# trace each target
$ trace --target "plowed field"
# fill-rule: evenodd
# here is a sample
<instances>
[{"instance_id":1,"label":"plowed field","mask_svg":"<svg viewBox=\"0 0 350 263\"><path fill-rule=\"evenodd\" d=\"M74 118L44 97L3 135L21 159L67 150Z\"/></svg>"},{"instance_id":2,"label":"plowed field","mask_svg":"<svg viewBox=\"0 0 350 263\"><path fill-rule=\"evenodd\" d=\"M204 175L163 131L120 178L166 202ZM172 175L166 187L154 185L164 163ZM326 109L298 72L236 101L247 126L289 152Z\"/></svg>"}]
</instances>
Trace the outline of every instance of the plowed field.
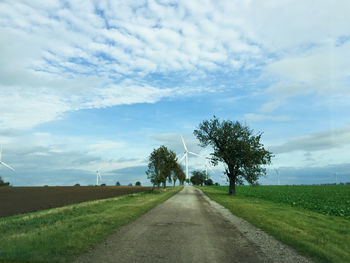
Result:
<instances>
[{"instance_id":1,"label":"plowed field","mask_svg":"<svg viewBox=\"0 0 350 263\"><path fill-rule=\"evenodd\" d=\"M53 208L76 203L93 200L109 198L127 194L135 193L145 191L151 189L151 187L139 187L117 186L107 186L103 187L95 186L87 186L71 187L59 186L57 187L0 187L0 217L4 217L46 209Z\"/></svg>"}]
</instances>

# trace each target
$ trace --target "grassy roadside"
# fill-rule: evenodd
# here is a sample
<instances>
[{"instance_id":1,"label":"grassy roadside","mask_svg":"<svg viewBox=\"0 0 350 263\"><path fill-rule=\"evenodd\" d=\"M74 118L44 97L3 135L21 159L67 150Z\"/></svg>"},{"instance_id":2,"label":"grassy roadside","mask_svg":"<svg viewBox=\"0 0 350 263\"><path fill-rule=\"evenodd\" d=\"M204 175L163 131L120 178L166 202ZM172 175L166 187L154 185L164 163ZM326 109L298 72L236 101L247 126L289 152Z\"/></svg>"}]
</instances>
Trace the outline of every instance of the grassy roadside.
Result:
<instances>
[{"instance_id":1,"label":"grassy roadside","mask_svg":"<svg viewBox=\"0 0 350 263\"><path fill-rule=\"evenodd\" d=\"M227 194L227 189L211 187L199 187L209 197L227 208L234 214L248 221L257 227L272 235L277 239L293 247L301 253L312 258L318 262L350 262L350 220L334 216L330 216L307 210L256 198L247 197L240 195L233 197Z\"/></svg>"},{"instance_id":2,"label":"grassy roadside","mask_svg":"<svg viewBox=\"0 0 350 263\"><path fill-rule=\"evenodd\" d=\"M0 219L0 262L65 262L70 261L93 245L101 241L121 226L125 225L143 214L147 211L166 200L182 189L182 187L177 187L153 193L148 193L144 192L107 199L86 202L48 210L3 218Z\"/></svg>"}]
</instances>

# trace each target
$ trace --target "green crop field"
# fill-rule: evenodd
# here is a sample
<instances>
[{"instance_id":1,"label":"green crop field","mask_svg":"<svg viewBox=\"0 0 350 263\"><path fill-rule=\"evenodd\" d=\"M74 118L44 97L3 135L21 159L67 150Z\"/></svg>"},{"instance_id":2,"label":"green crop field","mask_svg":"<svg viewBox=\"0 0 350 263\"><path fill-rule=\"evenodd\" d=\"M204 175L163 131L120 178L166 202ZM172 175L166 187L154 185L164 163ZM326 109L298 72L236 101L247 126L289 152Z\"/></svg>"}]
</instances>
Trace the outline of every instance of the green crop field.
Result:
<instances>
[{"instance_id":1,"label":"green crop field","mask_svg":"<svg viewBox=\"0 0 350 263\"><path fill-rule=\"evenodd\" d=\"M204 186L199 188L208 196L228 209L234 214L246 220L281 241L293 247L302 254L312 258L316 262L350 262L350 216L349 211L350 189L350 185L318 185L312 186L237 186L237 196L232 196L228 195L228 186Z\"/></svg>"},{"instance_id":2,"label":"green crop field","mask_svg":"<svg viewBox=\"0 0 350 263\"><path fill-rule=\"evenodd\" d=\"M237 186L237 194L249 197L253 197L280 203L288 204L292 206L299 207L317 212L328 215L332 215L350 218L350 185L287 185L283 186L260 186L256 187L248 186ZM225 188L225 186L221 186L220 188Z\"/></svg>"}]
</instances>

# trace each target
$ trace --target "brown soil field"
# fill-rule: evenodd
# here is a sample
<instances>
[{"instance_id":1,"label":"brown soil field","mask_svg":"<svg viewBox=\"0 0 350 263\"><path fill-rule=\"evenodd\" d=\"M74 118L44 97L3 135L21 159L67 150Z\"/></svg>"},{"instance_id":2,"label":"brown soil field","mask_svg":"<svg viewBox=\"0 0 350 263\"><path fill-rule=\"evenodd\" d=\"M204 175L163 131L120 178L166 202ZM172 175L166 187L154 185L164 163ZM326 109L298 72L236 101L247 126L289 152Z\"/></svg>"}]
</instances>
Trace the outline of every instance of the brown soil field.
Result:
<instances>
[{"instance_id":1,"label":"brown soil field","mask_svg":"<svg viewBox=\"0 0 350 263\"><path fill-rule=\"evenodd\" d=\"M70 204L78 203L93 200L109 198L132 193L142 192L151 189L151 187L141 187L119 186L106 186L102 187L98 186L58 186L52 187L0 187L0 217L4 217L47 209L64 206Z\"/></svg>"}]
</instances>

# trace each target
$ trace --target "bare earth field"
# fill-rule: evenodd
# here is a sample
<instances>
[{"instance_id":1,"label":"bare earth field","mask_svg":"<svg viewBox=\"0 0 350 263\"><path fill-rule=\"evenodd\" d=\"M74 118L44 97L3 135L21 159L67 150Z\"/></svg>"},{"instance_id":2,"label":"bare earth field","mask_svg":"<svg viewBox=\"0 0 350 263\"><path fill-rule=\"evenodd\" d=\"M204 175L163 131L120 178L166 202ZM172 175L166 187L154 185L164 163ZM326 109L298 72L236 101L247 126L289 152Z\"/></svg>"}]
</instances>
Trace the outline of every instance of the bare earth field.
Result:
<instances>
[{"instance_id":1,"label":"bare earth field","mask_svg":"<svg viewBox=\"0 0 350 263\"><path fill-rule=\"evenodd\" d=\"M141 187L119 186L107 186L103 187L97 186L80 186L76 187L70 186L58 186L56 187L0 187L0 217L4 217L47 209L63 206L71 204L94 200L114 197L122 195L145 191L151 189L151 187Z\"/></svg>"}]
</instances>

